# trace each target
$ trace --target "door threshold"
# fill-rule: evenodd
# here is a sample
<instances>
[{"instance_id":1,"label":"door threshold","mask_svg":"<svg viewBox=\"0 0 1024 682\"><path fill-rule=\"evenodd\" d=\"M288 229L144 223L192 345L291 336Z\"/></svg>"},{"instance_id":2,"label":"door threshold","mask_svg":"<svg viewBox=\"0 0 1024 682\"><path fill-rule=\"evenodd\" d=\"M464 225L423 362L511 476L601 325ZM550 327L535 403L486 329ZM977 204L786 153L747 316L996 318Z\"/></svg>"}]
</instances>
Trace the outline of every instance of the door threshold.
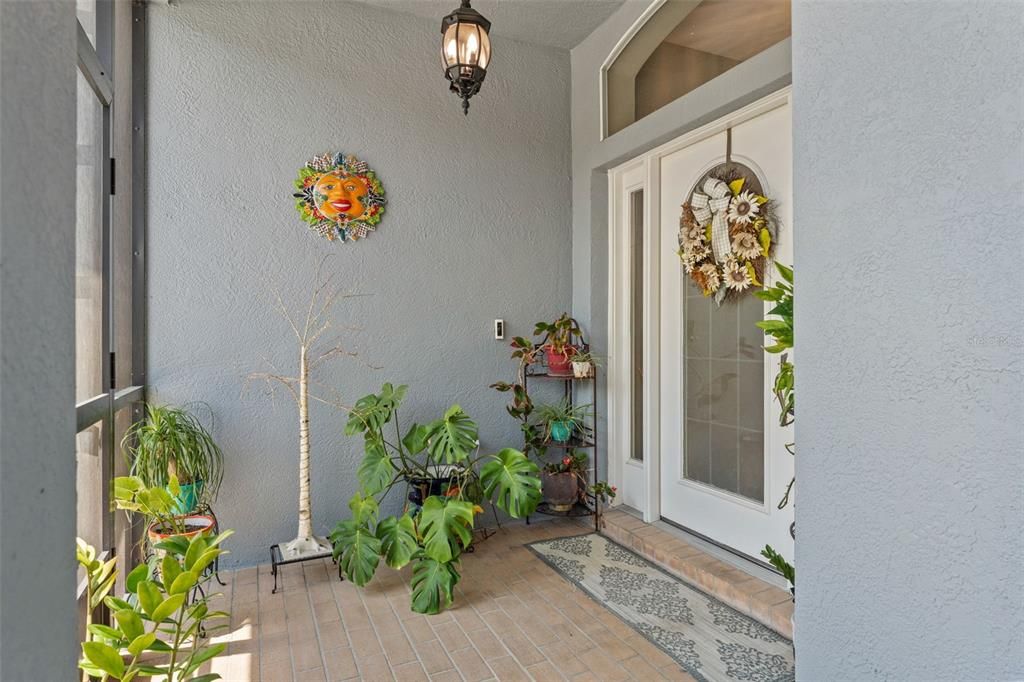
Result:
<instances>
[{"instance_id":1,"label":"door threshold","mask_svg":"<svg viewBox=\"0 0 1024 682\"><path fill-rule=\"evenodd\" d=\"M788 581L776 570L764 561L728 547L672 521L662 517L651 524L647 524L665 531L674 537L695 546L711 556L772 585L788 590ZM626 505L619 505L615 509L620 510L642 521L643 517L642 512Z\"/></svg>"},{"instance_id":2,"label":"door threshold","mask_svg":"<svg viewBox=\"0 0 1024 682\"><path fill-rule=\"evenodd\" d=\"M650 561L787 637L792 638L792 624L793 602L785 581L781 576L749 559L727 550L663 521L646 524L638 511L620 505L603 514L604 527L602 532L613 540L630 547Z\"/></svg>"}]
</instances>

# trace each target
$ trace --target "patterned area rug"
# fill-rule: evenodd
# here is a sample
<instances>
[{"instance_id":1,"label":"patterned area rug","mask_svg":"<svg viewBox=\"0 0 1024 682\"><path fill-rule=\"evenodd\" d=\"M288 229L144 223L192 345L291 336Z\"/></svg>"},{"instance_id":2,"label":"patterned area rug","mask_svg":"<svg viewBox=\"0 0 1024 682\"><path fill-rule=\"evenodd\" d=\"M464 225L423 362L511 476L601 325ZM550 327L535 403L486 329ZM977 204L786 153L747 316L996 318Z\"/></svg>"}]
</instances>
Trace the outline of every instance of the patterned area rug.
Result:
<instances>
[{"instance_id":1,"label":"patterned area rug","mask_svg":"<svg viewBox=\"0 0 1024 682\"><path fill-rule=\"evenodd\" d=\"M777 682L795 679L792 643L774 631L664 571L628 549L598 534L591 534L535 542L528 546L534 553L678 662L682 668L699 680L741 680L755 682Z\"/></svg>"}]
</instances>

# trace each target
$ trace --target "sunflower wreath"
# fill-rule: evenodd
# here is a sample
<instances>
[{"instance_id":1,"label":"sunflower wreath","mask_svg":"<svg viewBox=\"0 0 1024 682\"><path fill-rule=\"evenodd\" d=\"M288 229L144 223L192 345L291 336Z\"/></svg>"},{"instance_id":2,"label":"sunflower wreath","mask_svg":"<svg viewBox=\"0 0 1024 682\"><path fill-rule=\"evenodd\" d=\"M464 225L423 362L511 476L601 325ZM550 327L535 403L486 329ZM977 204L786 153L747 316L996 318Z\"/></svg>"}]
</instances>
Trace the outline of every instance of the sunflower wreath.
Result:
<instances>
[{"instance_id":1,"label":"sunflower wreath","mask_svg":"<svg viewBox=\"0 0 1024 682\"><path fill-rule=\"evenodd\" d=\"M678 254L686 272L704 296L713 297L717 305L728 299L737 299L751 288L760 287L776 241L777 221L774 202L764 195L756 175L744 165L733 162L716 166L700 179L683 205L680 225Z\"/></svg>"},{"instance_id":2,"label":"sunflower wreath","mask_svg":"<svg viewBox=\"0 0 1024 682\"><path fill-rule=\"evenodd\" d=\"M302 220L316 233L332 241L339 238L342 242L363 238L379 224L384 212L385 202L384 189L375 172L364 162L351 155L325 153L314 157L301 169L294 184L297 190L293 195L297 199L296 206Z\"/></svg>"}]
</instances>

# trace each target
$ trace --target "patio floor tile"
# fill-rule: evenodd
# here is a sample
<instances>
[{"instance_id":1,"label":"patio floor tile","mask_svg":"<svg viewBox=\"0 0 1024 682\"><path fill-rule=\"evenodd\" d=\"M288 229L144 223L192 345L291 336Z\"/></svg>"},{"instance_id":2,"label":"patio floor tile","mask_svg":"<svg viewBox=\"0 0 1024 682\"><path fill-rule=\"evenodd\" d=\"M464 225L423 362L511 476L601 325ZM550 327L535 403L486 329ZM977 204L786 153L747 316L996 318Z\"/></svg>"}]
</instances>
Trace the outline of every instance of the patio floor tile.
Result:
<instances>
[{"instance_id":1,"label":"patio floor tile","mask_svg":"<svg viewBox=\"0 0 1024 682\"><path fill-rule=\"evenodd\" d=\"M658 649L617 620L522 546L536 540L588 532L589 528L562 519L504 527L463 557L463 576L453 607L439 616L423 616L409 611L409 571L396 572L382 566L371 585L361 589L337 579L336 567L327 559L282 568L279 594L271 594L273 579L266 565L224 573L223 605L233 612L231 631L217 641L230 642L227 653L212 662L211 669L228 682L307 680L403 680L476 680L616 680L691 679ZM629 524L652 538L643 525ZM779 619L775 603L767 612Z\"/></svg>"}]
</instances>

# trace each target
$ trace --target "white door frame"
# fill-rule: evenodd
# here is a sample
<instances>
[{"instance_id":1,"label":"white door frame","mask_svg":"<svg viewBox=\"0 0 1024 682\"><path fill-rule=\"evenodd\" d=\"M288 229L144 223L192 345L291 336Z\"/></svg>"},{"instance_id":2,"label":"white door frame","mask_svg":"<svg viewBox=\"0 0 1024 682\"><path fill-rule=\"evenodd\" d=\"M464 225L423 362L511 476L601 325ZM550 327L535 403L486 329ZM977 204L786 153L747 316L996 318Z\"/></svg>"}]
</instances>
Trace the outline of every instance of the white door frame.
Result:
<instances>
[{"instance_id":1,"label":"white door frame","mask_svg":"<svg viewBox=\"0 0 1024 682\"><path fill-rule=\"evenodd\" d=\"M608 263L608 356L607 379L609 484L619 487L621 494L617 499L639 500L637 506L645 522L652 523L660 518L660 434L660 281L660 166L663 157L783 105L791 100L791 85L778 91L609 170ZM630 233L623 221L622 197L639 187L644 190L644 277L643 308L645 328L643 354L643 456L643 463L630 459L633 398L630 387L632 349L629 325L632 296L632 279L629 264ZM635 176L639 166L644 169L644 184L624 184L629 174ZM640 476L634 476L626 467L641 469Z\"/></svg>"}]
</instances>

